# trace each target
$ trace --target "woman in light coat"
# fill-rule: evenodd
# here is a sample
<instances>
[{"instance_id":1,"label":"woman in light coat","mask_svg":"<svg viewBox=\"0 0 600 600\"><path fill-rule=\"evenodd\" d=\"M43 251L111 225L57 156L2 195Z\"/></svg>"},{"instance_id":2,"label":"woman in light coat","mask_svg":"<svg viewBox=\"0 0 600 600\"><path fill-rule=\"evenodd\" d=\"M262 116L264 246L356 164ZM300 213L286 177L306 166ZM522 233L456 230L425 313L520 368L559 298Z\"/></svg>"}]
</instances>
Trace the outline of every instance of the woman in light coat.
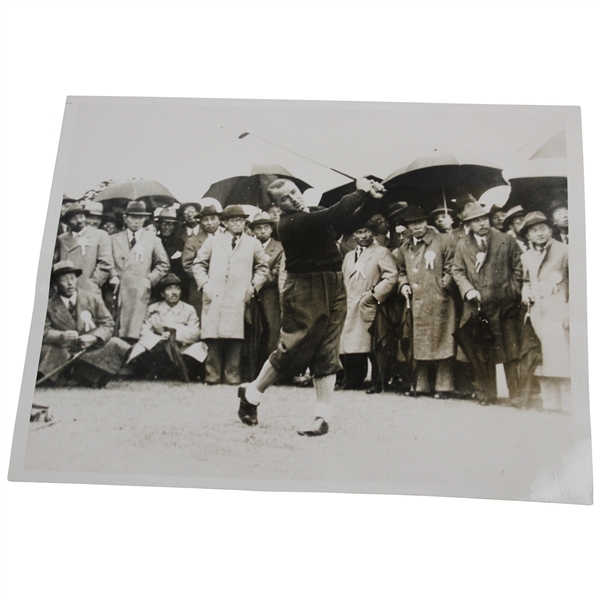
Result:
<instances>
[{"instance_id":1,"label":"woman in light coat","mask_svg":"<svg viewBox=\"0 0 600 600\"><path fill-rule=\"evenodd\" d=\"M527 214L521 230L530 242L531 248L521 255L524 271L524 283L522 293L523 302L529 304L532 325L541 342L542 352L542 360L536 371L540 381L543 407L549 410L562 410L566 412L571 411L570 372L569 293L568 255L568 246L552 238L552 230L545 215L538 211Z\"/></svg>"}]
</instances>

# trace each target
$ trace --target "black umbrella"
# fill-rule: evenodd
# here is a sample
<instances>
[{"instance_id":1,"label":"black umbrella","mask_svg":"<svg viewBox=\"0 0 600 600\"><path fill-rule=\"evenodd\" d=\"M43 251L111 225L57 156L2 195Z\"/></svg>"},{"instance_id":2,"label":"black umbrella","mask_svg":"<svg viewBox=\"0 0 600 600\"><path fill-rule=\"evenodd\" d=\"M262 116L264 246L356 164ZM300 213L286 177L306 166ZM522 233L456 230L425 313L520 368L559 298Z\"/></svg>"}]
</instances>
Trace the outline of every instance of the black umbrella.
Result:
<instances>
[{"instance_id":1,"label":"black umbrella","mask_svg":"<svg viewBox=\"0 0 600 600\"><path fill-rule=\"evenodd\" d=\"M353 181L329 190L323 193L319 205L328 208L334 205L346 195L350 194L356 190L356 181ZM373 175L367 175L366 178L372 181L381 182L382 179Z\"/></svg>"},{"instance_id":2,"label":"black umbrella","mask_svg":"<svg viewBox=\"0 0 600 600\"><path fill-rule=\"evenodd\" d=\"M437 206L465 194L471 194L477 199L486 191L494 187L507 184L502 175L502 169L484 161L459 160L450 154L431 157L421 157L406 167L401 168L391 174L382 182L388 192L383 198L387 201L402 201L412 205L419 204L427 214L434 210Z\"/></svg>"},{"instance_id":3,"label":"black umbrella","mask_svg":"<svg viewBox=\"0 0 600 600\"><path fill-rule=\"evenodd\" d=\"M178 201L165 186L155 180L134 179L123 182L112 183L103 188L94 198L94 201L101 202L104 206L104 212L114 212L119 209L125 209L129 201L136 200L144 201L149 212L153 212L155 209L172 205Z\"/></svg>"},{"instance_id":4,"label":"black umbrella","mask_svg":"<svg viewBox=\"0 0 600 600\"><path fill-rule=\"evenodd\" d=\"M236 204L256 206L263 210L267 210L272 203L266 193L270 184L277 179L281 178L288 179L294 182L302 193L313 186L294 176L284 168L278 165L253 165L250 176L238 176L225 179L212 184L203 197L209 197L217 199L224 207Z\"/></svg>"}]
</instances>

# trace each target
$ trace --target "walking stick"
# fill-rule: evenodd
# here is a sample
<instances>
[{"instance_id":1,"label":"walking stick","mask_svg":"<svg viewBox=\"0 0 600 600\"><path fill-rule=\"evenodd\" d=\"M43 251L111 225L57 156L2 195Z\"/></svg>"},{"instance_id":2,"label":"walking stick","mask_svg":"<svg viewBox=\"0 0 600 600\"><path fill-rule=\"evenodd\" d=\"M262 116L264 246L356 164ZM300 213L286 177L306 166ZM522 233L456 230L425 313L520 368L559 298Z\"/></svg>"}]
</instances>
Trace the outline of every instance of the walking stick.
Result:
<instances>
[{"instance_id":1,"label":"walking stick","mask_svg":"<svg viewBox=\"0 0 600 600\"><path fill-rule=\"evenodd\" d=\"M65 368L83 355L86 351L86 349L83 349L72 356L64 363L53 370L49 373L44 376L40 379L36 381L36 387L47 380L60 372Z\"/></svg>"}]
</instances>

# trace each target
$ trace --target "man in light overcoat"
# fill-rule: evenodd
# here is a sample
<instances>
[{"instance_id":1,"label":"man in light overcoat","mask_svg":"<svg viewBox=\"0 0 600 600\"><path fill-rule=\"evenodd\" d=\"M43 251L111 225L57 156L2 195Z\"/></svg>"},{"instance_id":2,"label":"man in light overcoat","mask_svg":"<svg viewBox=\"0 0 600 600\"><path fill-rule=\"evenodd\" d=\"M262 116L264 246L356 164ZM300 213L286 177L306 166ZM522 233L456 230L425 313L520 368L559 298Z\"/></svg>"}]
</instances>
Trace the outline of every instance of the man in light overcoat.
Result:
<instances>
[{"instance_id":1,"label":"man in light overcoat","mask_svg":"<svg viewBox=\"0 0 600 600\"><path fill-rule=\"evenodd\" d=\"M143 201L130 201L124 216L126 226L125 230L110 237L114 262L110 284L118 286L117 335L123 339L138 340L151 296L151 291L169 272L169 259L159 237L144 229L144 222L151 216Z\"/></svg>"},{"instance_id":2,"label":"man in light overcoat","mask_svg":"<svg viewBox=\"0 0 600 600\"><path fill-rule=\"evenodd\" d=\"M246 306L269 278L268 258L258 240L243 233L247 217L240 205L232 205L225 208L220 217L227 231L210 236L200 249L193 263L193 272L197 286L203 295L203 307L201 321L202 338L208 346L208 355L206 361L206 383L212 384L223 383L238 385L241 381L241 354L244 337L244 320Z\"/></svg>"},{"instance_id":3,"label":"man in light overcoat","mask_svg":"<svg viewBox=\"0 0 600 600\"><path fill-rule=\"evenodd\" d=\"M70 203L60 219L69 226L69 230L58 237L55 255L55 262L70 260L77 269L81 269L82 273L77 280L78 289L86 290L100 295L102 286L106 283L114 266L110 238L107 232L91 227L87 223L88 210L78 203Z\"/></svg>"},{"instance_id":4,"label":"man in light overcoat","mask_svg":"<svg viewBox=\"0 0 600 600\"><path fill-rule=\"evenodd\" d=\"M394 258L388 249L377 242L375 238L379 230L378 223L370 221L354 232L353 237L357 244L356 248L345 255L342 267L342 271L347 294L347 311L341 338L341 353L344 365L344 374L343 381L338 387L342 389L355 389L361 386L367 374L367 357L371 358L372 374L372 384L376 381L376 366L372 354L372 337L369 329L375 318L378 304L382 303L394 289L398 276L398 270Z\"/></svg>"}]
</instances>

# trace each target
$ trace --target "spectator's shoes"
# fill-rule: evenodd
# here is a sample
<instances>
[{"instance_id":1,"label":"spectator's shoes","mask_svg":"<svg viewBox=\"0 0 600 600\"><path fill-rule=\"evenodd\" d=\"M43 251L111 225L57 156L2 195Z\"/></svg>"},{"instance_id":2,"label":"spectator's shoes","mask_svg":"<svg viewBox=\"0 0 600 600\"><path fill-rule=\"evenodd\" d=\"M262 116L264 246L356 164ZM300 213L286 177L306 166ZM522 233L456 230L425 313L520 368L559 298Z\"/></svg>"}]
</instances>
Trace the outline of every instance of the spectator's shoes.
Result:
<instances>
[{"instance_id":1,"label":"spectator's shoes","mask_svg":"<svg viewBox=\"0 0 600 600\"><path fill-rule=\"evenodd\" d=\"M238 396L240 399L240 404L238 412L238 416L244 425L255 426L258 424L257 415L257 406L247 401L246 396L246 385L241 385L238 389Z\"/></svg>"},{"instance_id":2,"label":"spectator's shoes","mask_svg":"<svg viewBox=\"0 0 600 600\"><path fill-rule=\"evenodd\" d=\"M316 417L312 423L307 427L297 431L298 434L304 436L309 436L311 437L324 435L328 433L329 427L326 421L321 417Z\"/></svg>"}]
</instances>

